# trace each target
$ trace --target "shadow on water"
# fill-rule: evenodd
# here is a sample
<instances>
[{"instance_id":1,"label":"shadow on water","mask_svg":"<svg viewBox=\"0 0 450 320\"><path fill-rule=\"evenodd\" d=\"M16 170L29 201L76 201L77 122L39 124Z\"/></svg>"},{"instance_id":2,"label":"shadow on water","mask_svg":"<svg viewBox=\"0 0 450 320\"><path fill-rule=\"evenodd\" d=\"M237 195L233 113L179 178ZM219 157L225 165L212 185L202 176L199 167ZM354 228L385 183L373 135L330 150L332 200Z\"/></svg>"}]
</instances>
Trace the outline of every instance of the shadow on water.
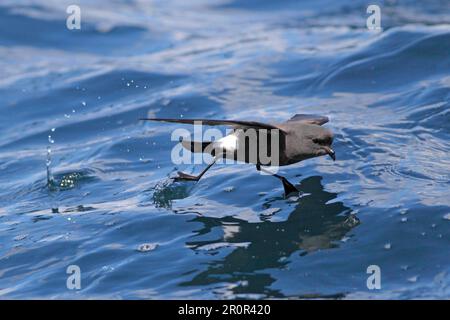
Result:
<instances>
[{"instance_id":1,"label":"shadow on water","mask_svg":"<svg viewBox=\"0 0 450 320\"><path fill-rule=\"evenodd\" d=\"M229 247L235 248L224 257L209 263L206 270L195 275L191 281L182 283L182 286L201 286L229 282L238 284L229 288L231 295L246 295L254 293L263 293L268 297L282 297L281 293L270 289L271 284L276 280L269 272L260 272L267 269L287 269L290 262L289 257L298 252L300 256L322 249L329 249L339 247L339 241L351 230L359 224L358 218L341 202L331 202L338 194L325 191L321 182L321 177L315 176L303 180L299 188L304 195L297 202L295 208L285 221L277 222L265 221L257 223L252 223L231 217L222 218L198 217L191 221L203 223L203 227L195 237L202 238L217 234L215 228L222 228L222 235L214 240L194 240L186 243L188 247L198 252L206 252L212 255L219 255L219 249Z\"/></svg>"}]
</instances>

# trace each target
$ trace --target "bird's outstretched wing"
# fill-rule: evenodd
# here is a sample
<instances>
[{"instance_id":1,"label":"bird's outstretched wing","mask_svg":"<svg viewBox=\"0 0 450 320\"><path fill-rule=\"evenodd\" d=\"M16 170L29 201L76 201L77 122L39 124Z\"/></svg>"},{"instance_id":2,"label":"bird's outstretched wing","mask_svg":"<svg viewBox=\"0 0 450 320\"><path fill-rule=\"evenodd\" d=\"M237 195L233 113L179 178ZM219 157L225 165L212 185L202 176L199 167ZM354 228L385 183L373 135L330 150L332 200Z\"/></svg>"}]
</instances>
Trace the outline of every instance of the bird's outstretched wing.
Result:
<instances>
[{"instance_id":1,"label":"bird's outstretched wing","mask_svg":"<svg viewBox=\"0 0 450 320\"><path fill-rule=\"evenodd\" d=\"M139 120L142 120L177 123L187 124L191 124L200 123L203 125L213 126L224 125L231 126L236 129L245 129L249 128L260 129L277 129L281 131L281 129L273 125L264 123L251 121L229 120L223 120L201 119L180 119L158 118L143 118Z\"/></svg>"},{"instance_id":2,"label":"bird's outstretched wing","mask_svg":"<svg viewBox=\"0 0 450 320\"><path fill-rule=\"evenodd\" d=\"M329 118L325 116L316 115L312 114L297 114L292 117L292 118L287 121L289 122L293 122L293 121L297 122L301 122L319 125L323 125L329 121Z\"/></svg>"}]
</instances>

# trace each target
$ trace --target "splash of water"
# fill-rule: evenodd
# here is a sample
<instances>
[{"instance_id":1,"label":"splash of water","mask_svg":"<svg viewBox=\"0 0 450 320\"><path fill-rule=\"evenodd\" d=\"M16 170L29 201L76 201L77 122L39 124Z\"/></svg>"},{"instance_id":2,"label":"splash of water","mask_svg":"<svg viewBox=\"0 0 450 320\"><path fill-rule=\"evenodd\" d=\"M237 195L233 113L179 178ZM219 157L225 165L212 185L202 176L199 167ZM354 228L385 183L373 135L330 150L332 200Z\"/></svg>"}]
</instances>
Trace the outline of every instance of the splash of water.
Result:
<instances>
[{"instance_id":1,"label":"splash of water","mask_svg":"<svg viewBox=\"0 0 450 320\"><path fill-rule=\"evenodd\" d=\"M51 147L49 146L47 146L47 158L46 163L47 181L47 186L48 186L50 190L54 184L54 179L51 170L51 162L52 164L51 155Z\"/></svg>"},{"instance_id":2,"label":"splash of water","mask_svg":"<svg viewBox=\"0 0 450 320\"><path fill-rule=\"evenodd\" d=\"M52 152L51 145L55 143L55 142L51 135L48 135L48 140L49 144L47 147L46 171L47 177L47 187L49 191L57 191L58 189L55 183L54 177L53 175L51 166L52 162L52 155L51 157ZM51 207L52 213L58 213L59 211L57 204L55 202L53 192L51 192L50 195L51 203ZM55 128L51 128L51 132L55 132Z\"/></svg>"},{"instance_id":3,"label":"splash of water","mask_svg":"<svg viewBox=\"0 0 450 320\"><path fill-rule=\"evenodd\" d=\"M52 158L51 153L52 155L52 150L51 145L55 143L54 139L53 139L51 134L48 135L48 140L49 144L47 147L47 155L46 164L47 182L47 186L51 192L55 189L54 177L53 175L51 166L52 162ZM51 132L55 132L55 128L51 128Z\"/></svg>"}]
</instances>

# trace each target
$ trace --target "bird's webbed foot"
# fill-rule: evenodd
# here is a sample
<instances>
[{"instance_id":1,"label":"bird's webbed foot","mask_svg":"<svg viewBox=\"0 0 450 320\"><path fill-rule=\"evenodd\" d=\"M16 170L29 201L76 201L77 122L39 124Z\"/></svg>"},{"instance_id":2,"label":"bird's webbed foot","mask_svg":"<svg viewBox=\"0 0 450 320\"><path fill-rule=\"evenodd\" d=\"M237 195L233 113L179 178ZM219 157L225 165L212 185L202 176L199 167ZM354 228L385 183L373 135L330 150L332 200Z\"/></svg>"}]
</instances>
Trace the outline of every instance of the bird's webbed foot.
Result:
<instances>
[{"instance_id":1,"label":"bird's webbed foot","mask_svg":"<svg viewBox=\"0 0 450 320\"><path fill-rule=\"evenodd\" d=\"M263 168L258 164L256 166L256 170L265 172L275 177L281 181L283 185L285 198L286 197L292 193L296 193L300 191L284 177L277 174L273 174L273 173Z\"/></svg>"},{"instance_id":2,"label":"bird's webbed foot","mask_svg":"<svg viewBox=\"0 0 450 320\"><path fill-rule=\"evenodd\" d=\"M293 193L297 193L298 191L298 189L285 178L283 177L280 178L280 179L282 182L284 189L284 190L285 197L289 197L287 196Z\"/></svg>"},{"instance_id":3,"label":"bird's webbed foot","mask_svg":"<svg viewBox=\"0 0 450 320\"><path fill-rule=\"evenodd\" d=\"M178 176L174 178L174 181L198 181L200 177L199 176L195 176L184 173L179 171L178 174Z\"/></svg>"}]
</instances>

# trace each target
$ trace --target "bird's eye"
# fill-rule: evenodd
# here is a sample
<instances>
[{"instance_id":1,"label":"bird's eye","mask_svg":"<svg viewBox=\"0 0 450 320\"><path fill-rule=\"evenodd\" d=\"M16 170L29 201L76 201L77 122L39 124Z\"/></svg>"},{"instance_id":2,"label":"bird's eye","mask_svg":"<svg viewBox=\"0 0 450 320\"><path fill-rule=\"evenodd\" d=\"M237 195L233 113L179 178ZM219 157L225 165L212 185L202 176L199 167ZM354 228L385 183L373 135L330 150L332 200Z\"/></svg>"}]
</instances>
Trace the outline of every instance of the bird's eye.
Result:
<instances>
[{"instance_id":1,"label":"bird's eye","mask_svg":"<svg viewBox=\"0 0 450 320\"><path fill-rule=\"evenodd\" d=\"M320 145L327 145L331 144L332 140L331 141L331 137L328 137L324 138L315 138L314 137L313 142Z\"/></svg>"}]
</instances>

